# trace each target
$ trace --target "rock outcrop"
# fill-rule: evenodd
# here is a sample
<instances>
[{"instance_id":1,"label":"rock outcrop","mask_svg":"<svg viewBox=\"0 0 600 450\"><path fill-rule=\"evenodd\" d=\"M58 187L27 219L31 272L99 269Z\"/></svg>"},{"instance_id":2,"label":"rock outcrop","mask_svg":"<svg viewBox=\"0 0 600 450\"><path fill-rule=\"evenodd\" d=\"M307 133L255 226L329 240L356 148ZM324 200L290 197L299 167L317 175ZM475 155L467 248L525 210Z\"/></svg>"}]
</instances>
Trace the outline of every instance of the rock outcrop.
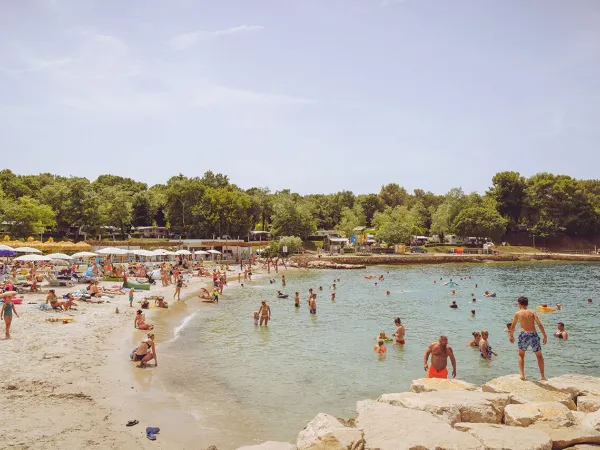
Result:
<instances>
[{"instance_id":1,"label":"rock outcrop","mask_svg":"<svg viewBox=\"0 0 600 450\"><path fill-rule=\"evenodd\" d=\"M449 450L453 449L470 450L482 450L483 448L479 441L468 434L454 429L447 423L426 412L404 408L370 400L366 400L357 403L357 427L364 431L365 449L376 450L401 450L405 449L436 450Z\"/></svg>"},{"instance_id":2,"label":"rock outcrop","mask_svg":"<svg viewBox=\"0 0 600 450\"><path fill-rule=\"evenodd\" d=\"M600 378L576 375L566 375L554 378L547 382L522 381L516 374L492 379L481 387L458 380L421 379L413 381L410 392L381 395L377 401L369 400L357 402L356 419L344 421L323 413L316 416L298 436L296 445L278 442L267 442L237 450L355 450L524 450L558 450L562 449L583 450L600 449Z\"/></svg>"},{"instance_id":3,"label":"rock outcrop","mask_svg":"<svg viewBox=\"0 0 600 450\"><path fill-rule=\"evenodd\" d=\"M454 428L461 431L467 432L481 443L484 449L489 450L551 450L553 444L551 438L547 433L537 430L532 429L516 428L509 426L494 424L457 423Z\"/></svg>"},{"instance_id":4,"label":"rock outcrop","mask_svg":"<svg viewBox=\"0 0 600 450\"><path fill-rule=\"evenodd\" d=\"M447 390L473 391L478 390L477 386L461 380L453 379L420 378L412 381L411 386L411 391L418 393L421 392L427 392Z\"/></svg>"},{"instance_id":5,"label":"rock outcrop","mask_svg":"<svg viewBox=\"0 0 600 450\"><path fill-rule=\"evenodd\" d=\"M298 450L363 450L364 444L362 433L359 429L344 426L339 420L328 414L321 413L316 416L298 436L296 446Z\"/></svg>"},{"instance_id":6,"label":"rock outcrop","mask_svg":"<svg viewBox=\"0 0 600 450\"><path fill-rule=\"evenodd\" d=\"M490 380L481 387L484 392L503 393L510 393L512 398L512 403L536 403L559 402L563 404L572 410L576 410L576 406L571 393L565 390L560 390L552 386L546 382L524 381L520 379L518 375L508 375Z\"/></svg>"},{"instance_id":7,"label":"rock outcrop","mask_svg":"<svg viewBox=\"0 0 600 450\"><path fill-rule=\"evenodd\" d=\"M437 392L386 394L381 396L378 401L396 406L400 406L410 409L416 409L430 413L452 425L457 422L492 423L501 424L505 408L510 402L510 396L506 394L497 394L478 391L462 391L451 390Z\"/></svg>"}]
</instances>

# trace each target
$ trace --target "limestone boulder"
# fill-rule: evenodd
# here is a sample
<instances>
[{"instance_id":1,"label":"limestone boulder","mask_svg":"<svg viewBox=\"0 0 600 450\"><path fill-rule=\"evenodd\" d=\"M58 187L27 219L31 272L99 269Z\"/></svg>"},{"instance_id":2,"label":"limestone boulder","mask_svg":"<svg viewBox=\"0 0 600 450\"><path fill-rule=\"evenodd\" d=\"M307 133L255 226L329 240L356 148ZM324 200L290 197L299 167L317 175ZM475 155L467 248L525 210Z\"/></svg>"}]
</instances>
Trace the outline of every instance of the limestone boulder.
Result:
<instances>
[{"instance_id":1,"label":"limestone boulder","mask_svg":"<svg viewBox=\"0 0 600 450\"><path fill-rule=\"evenodd\" d=\"M581 412L585 412L590 413L600 410L600 396L585 395L577 397L577 410Z\"/></svg>"},{"instance_id":2,"label":"limestone boulder","mask_svg":"<svg viewBox=\"0 0 600 450\"><path fill-rule=\"evenodd\" d=\"M571 411L564 404L556 402L540 403L512 404L507 406L504 411L504 421L506 425L514 426L527 427L539 421L550 422L558 426L572 426L575 420Z\"/></svg>"},{"instance_id":3,"label":"limestone boulder","mask_svg":"<svg viewBox=\"0 0 600 450\"><path fill-rule=\"evenodd\" d=\"M572 374L568 374L557 377L550 378L547 383L556 389L569 392L574 398L581 395L600 396L600 377L596 377L585 375Z\"/></svg>"},{"instance_id":4,"label":"limestone boulder","mask_svg":"<svg viewBox=\"0 0 600 450\"><path fill-rule=\"evenodd\" d=\"M600 444L600 432L592 427L593 421L589 414L573 411L575 422L571 427L560 427L555 424L548 422L538 422L530 426L528 429L535 429L547 433L553 441L553 449L561 450L579 444Z\"/></svg>"},{"instance_id":5,"label":"limestone boulder","mask_svg":"<svg viewBox=\"0 0 600 450\"><path fill-rule=\"evenodd\" d=\"M524 381L520 379L518 375L509 375L493 379L482 385L482 390L486 392L511 394L511 403L529 403L533 402L538 403L557 402L562 403L570 409L575 410L576 406L573 400L572 394L567 391L560 390L550 385L546 382L530 381Z\"/></svg>"},{"instance_id":6,"label":"limestone boulder","mask_svg":"<svg viewBox=\"0 0 600 450\"><path fill-rule=\"evenodd\" d=\"M346 427L336 418L328 414L320 413L314 418L298 436L296 446L298 450L362 450L363 446L363 439L361 431L355 428Z\"/></svg>"},{"instance_id":7,"label":"limestone boulder","mask_svg":"<svg viewBox=\"0 0 600 450\"><path fill-rule=\"evenodd\" d=\"M365 443L365 449L376 450L410 450L414 449L425 450L484 450L484 446L472 436L454 429L447 423L426 412L370 400L358 402L356 425L363 432Z\"/></svg>"},{"instance_id":8,"label":"limestone boulder","mask_svg":"<svg viewBox=\"0 0 600 450\"><path fill-rule=\"evenodd\" d=\"M486 450L552 450L552 441L550 437L547 433L537 430L526 428L517 428L504 425L494 424L468 423L456 423L455 429L468 433L479 441Z\"/></svg>"},{"instance_id":9,"label":"limestone boulder","mask_svg":"<svg viewBox=\"0 0 600 450\"><path fill-rule=\"evenodd\" d=\"M582 419L583 424L588 426L599 432L600 432L600 410L589 414L585 414L583 421Z\"/></svg>"},{"instance_id":10,"label":"limestone boulder","mask_svg":"<svg viewBox=\"0 0 600 450\"><path fill-rule=\"evenodd\" d=\"M453 379L447 379L424 378L413 380L411 384L411 391L418 393L423 392L443 391L448 390L471 391L479 390L477 386L461 380Z\"/></svg>"},{"instance_id":11,"label":"limestone boulder","mask_svg":"<svg viewBox=\"0 0 600 450\"><path fill-rule=\"evenodd\" d=\"M584 444L580 445L576 445L571 447L567 447L567 450L600 450L600 445Z\"/></svg>"},{"instance_id":12,"label":"limestone boulder","mask_svg":"<svg viewBox=\"0 0 600 450\"><path fill-rule=\"evenodd\" d=\"M476 391L461 391L450 390L446 391L417 393L412 392L382 395L377 401L411 409L415 409L428 412L451 424L458 422L501 423L505 408L510 402L510 396L506 394L499 394Z\"/></svg>"},{"instance_id":13,"label":"limestone boulder","mask_svg":"<svg viewBox=\"0 0 600 450\"><path fill-rule=\"evenodd\" d=\"M236 450L295 450L296 446L292 444L288 443L273 441L268 441L260 444L249 446L240 447Z\"/></svg>"}]
</instances>

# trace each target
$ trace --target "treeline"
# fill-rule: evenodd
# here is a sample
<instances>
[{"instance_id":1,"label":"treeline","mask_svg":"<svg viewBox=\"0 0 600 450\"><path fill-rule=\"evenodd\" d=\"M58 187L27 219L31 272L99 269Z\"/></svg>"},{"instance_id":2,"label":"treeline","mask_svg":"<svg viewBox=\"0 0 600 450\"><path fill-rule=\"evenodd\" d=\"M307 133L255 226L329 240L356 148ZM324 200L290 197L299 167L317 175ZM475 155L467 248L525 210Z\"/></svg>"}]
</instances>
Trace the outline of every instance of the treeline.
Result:
<instances>
[{"instance_id":1,"label":"treeline","mask_svg":"<svg viewBox=\"0 0 600 450\"><path fill-rule=\"evenodd\" d=\"M534 236L547 237L560 232L580 236L591 236L600 232L600 180L578 180L565 175L542 173L526 178L515 172L500 172L493 177L489 190L483 195L476 193L466 194L458 187L441 196L418 188L411 193L398 184L386 184L378 193L355 195L350 191L342 191L332 194L313 194L304 196L285 190L272 193L268 188L256 187L244 190L232 183L226 175L207 172L201 177L174 176L165 184L151 186L133 179L104 174L91 183L87 178L58 176L46 173L37 175L16 175L7 169L0 172L0 216L3 226L16 236L26 237L51 228L63 234L76 226L81 233L93 235L101 233L101 226L113 226L126 233L134 226L168 226L174 232L190 238L219 236L246 237L251 229L268 230L274 236L297 236L305 238L318 229L336 229L349 234L356 225L375 228L378 238L388 243L406 243L414 235L448 235L490 237L498 241L511 227L527 228Z\"/></svg>"}]
</instances>

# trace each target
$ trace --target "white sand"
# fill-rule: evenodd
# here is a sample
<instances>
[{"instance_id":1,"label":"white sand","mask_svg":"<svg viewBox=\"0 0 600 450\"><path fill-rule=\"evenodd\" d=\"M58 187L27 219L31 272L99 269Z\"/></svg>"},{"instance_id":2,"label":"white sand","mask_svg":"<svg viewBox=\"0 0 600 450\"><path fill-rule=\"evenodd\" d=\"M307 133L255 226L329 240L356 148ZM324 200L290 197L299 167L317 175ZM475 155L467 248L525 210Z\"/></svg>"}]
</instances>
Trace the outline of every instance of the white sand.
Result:
<instances>
[{"instance_id":1,"label":"white sand","mask_svg":"<svg viewBox=\"0 0 600 450\"><path fill-rule=\"evenodd\" d=\"M155 449L190 448L204 448L210 444L202 442L201 428L191 416L182 411L174 398L162 391L153 378L169 368L160 365L160 344L157 351L159 366L139 369L127 358L131 350L145 336L145 332L132 329L135 312L139 307L138 301L146 295L163 295L173 308L146 310L147 322L152 324L152 316L158 314L177 314L178 305L172 299L174 287L153 286L150 293L136 292L134 308L128 308L128 295L115 296L102 304L90 304L79 301L78 311L66 312L42 311L27 302L44 302L46 294L25 294L23 304L15 307L21 318L13 317L10 340L4 340L4 323L0 323L0 403L3 414L0 423L0 448L30 449L81 448L151 448ZM206 278L194 278L182 292L182 299L211 281ZM146 438L145 426L158 426L162 430L153 443ZM158 344L172 336L172 330L155 329ZM73 317L73 323L50 323L46 318ZM141 422L132 428L124 426L128 419L136 419ZM58 297L73 289L57 288ZM103 282L104 286L113 286L113 282ZM121 313L114 313L117 305Z\"/></svg>"}]
</instances>

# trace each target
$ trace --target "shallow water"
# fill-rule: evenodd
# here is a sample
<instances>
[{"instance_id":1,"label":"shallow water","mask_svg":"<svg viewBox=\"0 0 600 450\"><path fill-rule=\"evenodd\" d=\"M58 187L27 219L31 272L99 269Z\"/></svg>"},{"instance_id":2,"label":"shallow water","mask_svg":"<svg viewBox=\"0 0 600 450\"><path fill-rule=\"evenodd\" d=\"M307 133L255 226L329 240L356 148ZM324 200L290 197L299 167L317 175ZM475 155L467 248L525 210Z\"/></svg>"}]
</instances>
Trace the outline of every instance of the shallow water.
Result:
<instances>
[{"instance_id":1,"label":"shallow water","mask_svg":"<svg viewBox=\"0 0 600 450\"><path fill-rule=\"evenodd\" d=\"M375 267L354 271L279 272L277 285L270 285L267 278L249 283L242 289L235 280L218 305L204 305L176 332L178 337L161 348L161 364L171 367L162 379L165 387L178 394L183 406L197 417L209 441L224 449L266 440L295 441L298 432L320 411L340 417L352 417L357 400L409 389L412 379L423 377L423 355L426 348L442 334L447 335L456 355L458 377L478 385L494 377L518 372L516 345L511 345L504 330L516 310L516 298L521 295L529 296L530 305L562 303L564 310L540 315L549 335L549 343L543 348L547 377L572 372L597 375L600 364L599 338L600 299L595 297L600 288L599 265L572 263L535 263L387 267ZM373 350L376 336L384 329L390 337L395 330L393 319L400 316L406 329L406 344L403 348L390 344L385 358L378 357ZM480 357L478 350L466 347L472 332L486 328L490 334L489 341L498 355L490 364ZM254 326L252 316L262 299L267 299L272 309L272 320L267 328ZM552 337L558 320L565 322L570 339L564 342ZM306 299L311 286L317 293L317 316L309 314ZM535 357L529 352L526 359L526 371L530 377L539 377ZM450 296L450 287L442 285L450 279L458 283L458 296ZM338 278L335 304L330 300L331 284ZM367 274L384 274L385 281L365 280ZM294 291L301 293L301 308L294 308ZM276 299L277 288L291 295L288 299ZM496 298L482 297L485 290L498 292ZM281 288L280 275L285 274L288 281L287 288ZM455 299L460 307L455 310L447 306ZM595 298L595 304L587 304L587 297ZM476 309L476 318L471 317L470 309ZM478 300L473 304L471 294Z\"/></svg>"}]
</instances>

